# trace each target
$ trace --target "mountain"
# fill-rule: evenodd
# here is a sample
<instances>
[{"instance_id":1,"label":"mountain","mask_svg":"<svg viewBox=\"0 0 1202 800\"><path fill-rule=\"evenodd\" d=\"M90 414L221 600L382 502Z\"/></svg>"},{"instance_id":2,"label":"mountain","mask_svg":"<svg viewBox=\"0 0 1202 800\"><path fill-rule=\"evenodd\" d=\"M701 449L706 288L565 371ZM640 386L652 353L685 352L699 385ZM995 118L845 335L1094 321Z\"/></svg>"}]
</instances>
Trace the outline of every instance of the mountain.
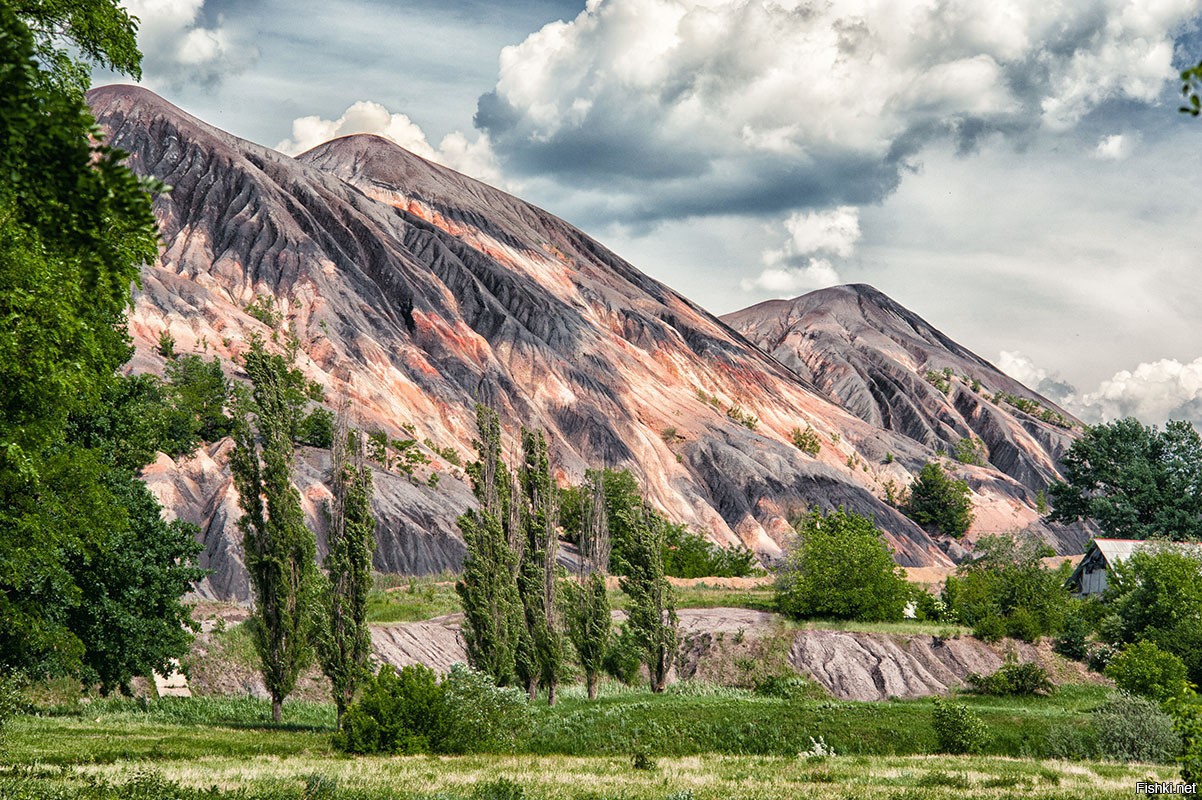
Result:
<instances>
[{"instance_id":1,"label":"mountain","mask_svg":"<svg viewBox=\"0 0 1202 800\"><path fill-rule=\"evenodd\" d=\"M771 300L722 317L723 321L818 388L827 397L870 424L904 435L925 446L951 452L959 440L976 436L984 445L983 459L1035 492L1060 479L1057 463L1080 432L1083 424L1057 405L1001 372L871 286L859 284L823 289L791 300Z\"/></svg>"},{"instance_id":2,"label":"mountain","mask_svg":"<svg viewBox=\"0 0 1202 800\"><path fill-rule=\"evenodd\" d=\"M136 371L160 372L164 362L155 348L161 331L170 331L178 350L219 357L230 375L243 378L237 361L252 334L276 341L296 336L299 368L325 388L328 403L349 397L363 426L422 442L433 463L409 477L377 468L377 569L426 573L459 566L464 548L453 519L473 503L463 472L455 463L471 459L476 402L499 410L511 455L520 425L547 430L561 482L576 482L589 466L630 467L656 507L724 543L742 542L771 558L790 533L788 520L811 505L842 506L876 517L904 565L950 564L941 544L884 502L887 482L902 486L933 454L928 442L906 430L880 426L821 386L826 379L771 355L695 304L641 272L571 225L519 199L366 134L336 139L294 159L217 130L143 89L112 85L88 93L93 112L112 144L130 154L129 166L172 187L154 201L164 244L159 262L146 268L130 321ZM201 593L238 599L247 597L226 443L216 443L186 463L162 458L146 472L148 482L170 511L201 526L210 576ZM982 529L1032 526L1053 541L1064 535L1037 523L1034 484L991 466L964 466ZM310 520L320 530L327 452L305 449L299 454L298 481ZM809 426L821 437L821 451L813 458L792 446L790 432ZM1045 459L1053 476L1055 454L1031 439L1032 460ZM268 296L281 317L251 313Z\"/></svg>"}]
</instances>

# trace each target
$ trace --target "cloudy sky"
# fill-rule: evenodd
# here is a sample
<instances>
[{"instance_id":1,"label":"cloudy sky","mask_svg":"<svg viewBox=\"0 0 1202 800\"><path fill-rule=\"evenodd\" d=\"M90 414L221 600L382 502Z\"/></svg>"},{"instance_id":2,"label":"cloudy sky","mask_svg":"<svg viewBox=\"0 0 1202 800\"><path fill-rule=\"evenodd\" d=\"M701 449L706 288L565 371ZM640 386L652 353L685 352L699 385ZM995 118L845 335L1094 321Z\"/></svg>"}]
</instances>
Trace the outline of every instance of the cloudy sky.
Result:
<instances>
[{"instance_id":1,"label":"cloudy sky","mask_svg":"<svg viewBox=\"0 0 1202 800\"><path fill-rule=\"evenodd\" d=\"M333 0L130 0L127 5L140 19L146 85L202 119L249 139L293 154L340 134L371 131L533 201L583 228L642 269L719 313L837 283L870 282L978 353L1092 421L1133 413L1151 424L1184 417L1202 424L1202 191L1202 122L1177 113L1178 69L1202 59L1202 0L591 0L405 0L344 3Z\"/></svg>"}]
</instances>

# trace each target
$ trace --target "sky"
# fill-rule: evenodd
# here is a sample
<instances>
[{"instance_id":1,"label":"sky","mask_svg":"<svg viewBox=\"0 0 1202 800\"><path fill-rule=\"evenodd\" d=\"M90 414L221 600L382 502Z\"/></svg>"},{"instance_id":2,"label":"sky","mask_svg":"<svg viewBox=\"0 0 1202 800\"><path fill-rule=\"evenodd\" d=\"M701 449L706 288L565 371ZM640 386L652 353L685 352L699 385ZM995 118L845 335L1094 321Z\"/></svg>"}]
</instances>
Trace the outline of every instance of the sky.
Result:
<instances>
[{"instance_id":1,"label":"sky","mask_svg":"<svg viewBox=\"0 0 1202 800\"><path fill-rule=\"evenodd\" d=\"M577 225L641 269L718 314L840 283L869 282L1005 371L1092 423L1133 414L1149 425L1184 417L1202 426L1202 191L1202 121L1179 113L1179 70L1202 60L1202 0L579 0L372 0L350 3L327 0L129 0L126 5L139 19L145 85L199 118L237 135L293 155L338 135L368 131L519 195ZM97 73L96 84L129 80Z\"/></svg>"}]
</instances>

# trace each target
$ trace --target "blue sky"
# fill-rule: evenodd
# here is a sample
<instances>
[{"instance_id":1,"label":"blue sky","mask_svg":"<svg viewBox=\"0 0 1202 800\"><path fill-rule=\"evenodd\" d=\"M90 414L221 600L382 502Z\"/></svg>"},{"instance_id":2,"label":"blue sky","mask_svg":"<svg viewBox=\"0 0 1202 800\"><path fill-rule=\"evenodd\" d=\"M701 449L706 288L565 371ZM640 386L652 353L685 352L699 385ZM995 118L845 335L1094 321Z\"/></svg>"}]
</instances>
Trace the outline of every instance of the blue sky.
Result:
<instances>
[{"instance_id":1,"label":"blue sky","mask_svg":"<svg viewBox=\"0 0 1202 800\"><path fill-rule=\"evenodd\" d=\"M1175 70L1202 57L1201 0L933 1L907 0L617 0L504 2L330 2L259 0L137 0L127 5L142 19L145 84L198 117L235 134L291 153L351 131L371 131L505 188L575 223L639 267L718 313L840 282L870 282L985 357L1091 420L1133 413L1150 423L1183 416L1202 423L1202 292L1198 290L1202 247L1202 123L1177 113Z\"/></svg>"}]
</instances>

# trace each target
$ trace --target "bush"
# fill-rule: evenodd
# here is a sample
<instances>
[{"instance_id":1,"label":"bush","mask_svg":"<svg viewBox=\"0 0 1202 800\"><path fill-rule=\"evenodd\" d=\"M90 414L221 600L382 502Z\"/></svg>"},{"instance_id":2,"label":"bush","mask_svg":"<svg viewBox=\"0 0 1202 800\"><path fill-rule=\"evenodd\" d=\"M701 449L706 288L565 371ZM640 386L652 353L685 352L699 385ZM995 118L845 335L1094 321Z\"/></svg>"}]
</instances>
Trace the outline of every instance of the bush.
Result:
<instances>
[{"instance_id":1,"label":"bush","mask_svg":"<svg viewBox=\"0 0 1202 800\"><path fill-rule=\"evenodd\" d=\"M776 602L782 613L795 618L827 618L869 621L901 620L910 594L909 586L872 521L841 508L825 516L816 508L797 525L797 542L787 555L776 586Z\"/></svg>"},{"instance_id":2,"label":"bush","mask_svg":"<svg viewBox=\"0 0 1202 800\"><path fill-rule=\"evenodd\" d=\"M334 747L352 753L408 753L438 751L449 731L450 716L444 687L438 683L436 675L430 668L420 665L405 666L399 673L390 665L384 665L367 685L359 701L351 705L345 715L343 730L334 736Z\"/></svg>"},{"instance_id":3,"label":"bush","mask_svg":"<svg viewBox=\"0 0 1202 800\"><path fill-rule=\"evenodd\" d=\"M1182 742L1176 759L1180 766L1182 780L1187 783L1202 782L1202 706L1197 695L1192 692L1185 692L1169 701L1166 705L1173 718L1173 727Z\"/></svg>"},{"instance_id":4,"label":"bush","mask_svg":"<svg viewBox=\"0 0 1202 800\"><path fill-rule=\"evenodd\" d=\"M642 661L642 652L632 633L624 625L617 634L612 636L604 659L603 668L606 673L623 684L630 686L638 682L640 678L640 669Z\"/></svg>"},{"instance_id":5,"label":"bush","mask_svg":"<svg viewBox=\"0 0 1202 800\"><path fill-rule=\"evenodd\" d=\"M969 710L968 705L951 703L936 697L933 708L932 722L935 733L939 752L950 754L963 754L977 752L984 746L987 738L987 728L979 717Z\"/></svg>"},{"instance_id":6,"label":"bush","mask_svg":"<svg viewBox=\"0 0 1202 800\"><path fill-rule=\"evenodd\" d=\"M1075 661L1085 661L1089 655L1089 638L1093 631L1093 627L1084 614L1077 610L1067 614L1060 635L1056 638L1053 647L1058 654Z\"/></svg>"},{"instance_id":7,"label":"bush","mask_svg":"<svg viewBox=\"0 0 1202 800\"><path fill-rule=\"evenodd\" d=\"M512 750L528 733L531 721L530 712L525 693L518 689L497 687L488 675L473 670L461 664L455 664L442 683L447 711L447 722L444 737L439 744L439 752L454 753L483 752L500 752Z\"/></svg>"},{"instance_id":8,"label":"bush","mask_svg":"<svg viewBox=\"0 0 1202 800\"><path fill-rule=\"evenodd\" d=\"M924 466L909 487L909 498L902 510L920 526L959 538L967 532L974 518L970 498L970 490L966 482L949 477L938 462L931 462Z\"/></svg>"},{"instance_id":9,"label":"bush","mask_svg":"<svg viewBox=\"0 0 1202 800\"><path fill-rule=\"evenodd\" d=\"M812 695L813 689L810 682L800 675L773 675L765 678L757 683L754 690L757 695L788 700L802 700Z\"/></svg>"},{"instance_id":10,"label":"bush","mask_svg":"<svg viewBox=\"0 0 1202 800\"><path fill-rule=\"evenodd\" d=\"M1113 680L1118 688L1131 694L1149 698L1157 702L1163 702L1179 695L1186 687L1186 667L1181 658L1174 654L1163 651L1153 642L1141 641L1126 647L1111 658L1104 668L1104 674Z\"/></svg>"},{"instance_id":11,"label":"bush","mask_svg":"<svg viewBox=\"0 0 1202 800\"><path fill-rule=\"evenodd\" d=\"M818 435L808 424L806 429L796 428L792 430L790 435L792 443L801 451L815 458L820 453L821 445Z\"/></svg>"},{"instance_id":12,"label":"bush","mask_svg":"<svg viewBox=\"0 0 1202 800\"><path fill-rule=\"evenodd\" d=\"M1067 565L1058 570L1048 569L1040 560L1050 552L1044 543L1032 537L1017 539L1010 536L989 536L979 539L974 549L978 557L960 565L956 574L945 581L943 598L962 622L973 627L975 635L987 641L996 641L1007 634L1031 642L1043 635L1054 635L1061 630L1071 599L1063 583L1068 578Z\"/></svg>"},{"instance_id":13,"label":"bush","mask_svg":"<svg viewBox=\"0 0 1202 800\"><path fill-rule=\"evenodd\" d=\"M1167 763L1172 761L1181 750L1181 736L1175 731L1173 718L1163 712L1157 704L1145 698L1124 694L1110 698L1093 712L1092 725L1098 734L1100 755L1105 758L1124 761Z\"/></svg>"},{"instance_id":14,"label":"bush","mask_svg":"<svg viewBox=\"0 0 1202 800\"><path fill-rule=\"evenodd\" d=\"M353 753L415 753L419 752L460 753L483 751L495 752L510 749L528 731L530 719L525 694L516 688L497 688L487 676L456 663L440 684L434 671L422 665L407 666L398 671L386 664L364 689L360 699L349 708L344 718L344 728L334 736L334 745L339 749Z\"/></svg>"},{"instance_id":15,"label":"bush","mask_svg":"<svg viewBox=\"0 0 1202 800\"><path fill-rule=\"evenodd\" d=\"M332 411L322 407L318 407L301 419L297 427L296 439L298 443L324 449L330 449L333 443L335 419Z\"/></svg>"},{"instance_id":16,"label":"bush","mask_svg":"<svg viewBox=\"0 0 1202 800\"><path fill-rule=\"evenodd\" d=\"M1009 661L991 675L983 676L974 673L967 676L966 681L977 693L999 696L1027 696L1052 694L1055 690L1046 670L1034 662L1021 663Z\"/></svg>"}]
</instances>

